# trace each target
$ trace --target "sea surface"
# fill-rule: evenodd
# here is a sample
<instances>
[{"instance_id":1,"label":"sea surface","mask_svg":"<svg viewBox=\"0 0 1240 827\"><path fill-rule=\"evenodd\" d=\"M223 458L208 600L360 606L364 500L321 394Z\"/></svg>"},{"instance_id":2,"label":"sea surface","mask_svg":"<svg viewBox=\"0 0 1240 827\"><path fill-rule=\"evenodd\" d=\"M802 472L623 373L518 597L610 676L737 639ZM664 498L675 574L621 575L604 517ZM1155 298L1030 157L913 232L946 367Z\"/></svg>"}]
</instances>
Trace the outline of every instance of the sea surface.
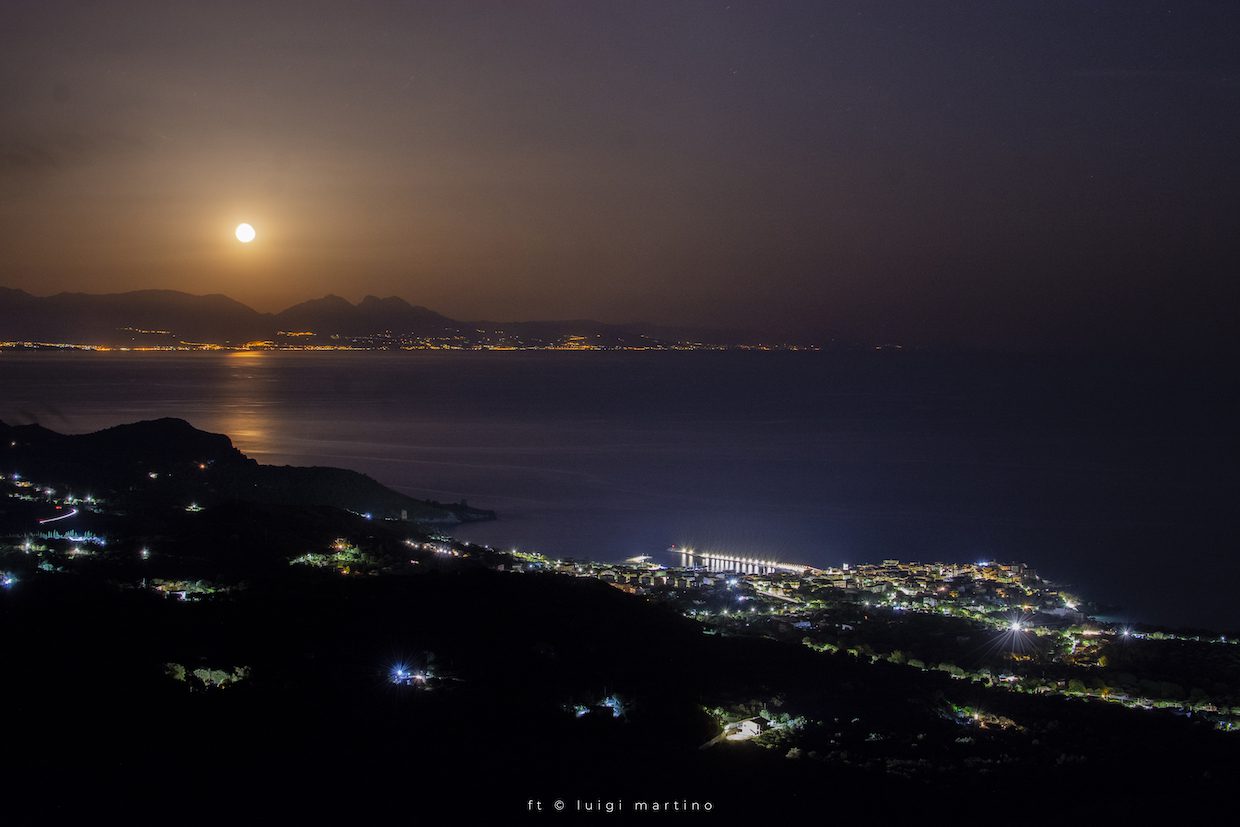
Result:
<instances>
[{"instance_id":1,"label":"sea surface","mask_svg":"<svg viewBox=\"0 0 1240 827\"><path fill-rule=\"evenodd\" d=\"M0 419L80 433L135 420L172 416L232 437L239 449L265 463L334 465L357 469L414 496L495 508L499 521L462 527L458 536L474 541L606 561L647 553L661 560L672 543L820 565L883 560L1023 560L1116 614L1150 622L1240 630L1240 568L1235 381L1230 371L1185 364L897 353L601 352L397 352L88 353L0 352Z\"/></svg>"}]
</instances>

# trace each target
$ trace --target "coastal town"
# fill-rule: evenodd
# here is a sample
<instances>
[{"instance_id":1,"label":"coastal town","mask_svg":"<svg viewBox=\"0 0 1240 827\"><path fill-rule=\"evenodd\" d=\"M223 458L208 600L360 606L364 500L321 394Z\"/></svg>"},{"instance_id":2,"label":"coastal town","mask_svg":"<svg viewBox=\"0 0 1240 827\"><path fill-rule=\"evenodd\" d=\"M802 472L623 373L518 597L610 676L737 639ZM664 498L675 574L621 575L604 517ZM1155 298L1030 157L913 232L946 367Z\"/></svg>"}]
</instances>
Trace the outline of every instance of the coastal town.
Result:
<instances>
[{"instance_id":1,"label":"coastal town","mask_svg":"<svg viewBox=\"0 0 1240 827\"><path fill-rule=\"evenodd\" d=\"M797 642L823 653L946 673L952 678L1016 692L1057 695L1208 719L1221 731L1240 731L1240 701L1227 686L1185 687L1173 681L1152 679L1115 668L1140 658L1134 647L1191 649L1208 658L1215 650L1232 659L1238 640L1223 634L1187 632L1110 621L1094 615L1083 598L1044 578L1026 564L989 561L955 563L884 560L879 563L817 568L672 546L668 551L669 564L646 554L618 563L550 559L535 552L509 551L515 571L546 571L601 580L624 592L669 605L702 624L708 634L753 635Z\"/></svg>"},{"instance_id":2,"label":"coastal town","mask_svg":"<svg viewBox=\"0 0 1240 827\"><path fill-rule=\"evenodd\" d=\"M1008 692L1056 696L1208 721L1213 728L1227 732L1240 730L1240 698L1230 681L1215 677L1215 665L1227 670L1236 658L1237 640L1224 634L1176 630L1107 620L1079 595L1019 562L923 562L889 559L876 563L820 567L679 546L617 562L551 557L536 551L465 544L444 533L416 534L385 545L372 536L339 536L324 546L282 555L288 570L324 571L346 577L395 576L465 565L516 576L550 576L596 580L636 599L667 607L698 624L705 635L763 638L794 643L831 657L944 674L954 680ZM217 581L143 539L130 514L104 497L61 490L57 485L10 472L0 476L0 486L13 522L0 539L0 588L13 590L26 578L94 570L124 589L139 589L184 603L233 599L247 586L245 580ZM718 741L789 744L801 718L792 709L760 716L754 708L712 708L719 727ZM1006 726L1006 719L972 707L953 705L949 713L965 725ZM168 507L184 530L212 512L192 501ZM398 536L410 522L355 512L349 518ZM611 696L597 707L618 718L624 700ZM425 687L397 665L393 682ZM198 680L204 686L239 682L246 673L223 680ZM209 464L191 464L193 471L210 472ZM593 707L572 705L578 717Z\"/></svg>"}]
</instances>

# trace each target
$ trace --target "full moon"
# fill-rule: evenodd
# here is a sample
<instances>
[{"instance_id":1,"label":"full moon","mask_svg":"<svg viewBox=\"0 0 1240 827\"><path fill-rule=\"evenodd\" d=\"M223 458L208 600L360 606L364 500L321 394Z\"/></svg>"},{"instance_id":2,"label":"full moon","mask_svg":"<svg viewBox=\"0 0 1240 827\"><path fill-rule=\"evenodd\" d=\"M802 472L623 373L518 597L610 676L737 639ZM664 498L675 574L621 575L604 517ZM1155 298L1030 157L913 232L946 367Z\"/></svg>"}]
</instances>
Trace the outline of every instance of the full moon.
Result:
<instances>
[{"instance_id":1,"label":"full moon","mask_svg":"<svg viewBox=\"0 0 1240 827\"><path fill-rule=\"evenodd\" d=\"M251 243L256 237L256 232L252 225L248 223L240 223L235 230L235 235L238 240L243 243Z\"/></svg>"}]
</instances>

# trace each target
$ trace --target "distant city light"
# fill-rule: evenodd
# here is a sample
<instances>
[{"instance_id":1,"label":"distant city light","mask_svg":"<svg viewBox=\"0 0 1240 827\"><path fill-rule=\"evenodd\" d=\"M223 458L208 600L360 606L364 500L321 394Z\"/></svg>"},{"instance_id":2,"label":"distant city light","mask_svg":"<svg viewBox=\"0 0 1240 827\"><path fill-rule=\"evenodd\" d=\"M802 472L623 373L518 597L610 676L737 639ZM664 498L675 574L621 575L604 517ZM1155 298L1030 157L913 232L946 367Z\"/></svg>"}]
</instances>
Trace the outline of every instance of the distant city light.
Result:
<instances>
[{"instance_id":1,"label":"distant city light","mask_svg":"<svg viewBox=\"0 0 1240 827\"><path fill-rule=\"evenodd\" d=\"M413 671L403 664L398 664L392 668L390 680L393 684L409 686L416 684L424 684L428 677L426 672L422 671Z\"/></svg>"}]
</instances>

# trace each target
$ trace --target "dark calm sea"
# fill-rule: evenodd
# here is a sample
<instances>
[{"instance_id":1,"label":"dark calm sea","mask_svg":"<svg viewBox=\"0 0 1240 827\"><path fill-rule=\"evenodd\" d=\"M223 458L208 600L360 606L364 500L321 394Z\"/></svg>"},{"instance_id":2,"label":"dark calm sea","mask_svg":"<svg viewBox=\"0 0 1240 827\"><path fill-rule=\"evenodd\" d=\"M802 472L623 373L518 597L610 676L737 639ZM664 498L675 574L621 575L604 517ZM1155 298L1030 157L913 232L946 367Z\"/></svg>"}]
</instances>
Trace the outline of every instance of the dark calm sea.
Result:
<instances>
[{"instance_id":1,"label":"dark calm sea","mask_svg":"<svg viewBox=\"0 0 1240 827\"><path fill-rule=\"evenodd\" d=\"M312 353L161 354L0 352L0 419L77 433L144 418L180 416L202 429L227 433L243 451L265 463L338 465L359 470L412 495L497 509L501 520L460 529L467 540L608 560L649 553L658 558L674 543L822 565L885 559L1024 561L1092 599L1121 607L1110 612L1152 622L1240 629L1236 400L1231 372L1135 363L1085 366L1068 360L928 356L908 353Z\"/></svg>"}]
</instances>

